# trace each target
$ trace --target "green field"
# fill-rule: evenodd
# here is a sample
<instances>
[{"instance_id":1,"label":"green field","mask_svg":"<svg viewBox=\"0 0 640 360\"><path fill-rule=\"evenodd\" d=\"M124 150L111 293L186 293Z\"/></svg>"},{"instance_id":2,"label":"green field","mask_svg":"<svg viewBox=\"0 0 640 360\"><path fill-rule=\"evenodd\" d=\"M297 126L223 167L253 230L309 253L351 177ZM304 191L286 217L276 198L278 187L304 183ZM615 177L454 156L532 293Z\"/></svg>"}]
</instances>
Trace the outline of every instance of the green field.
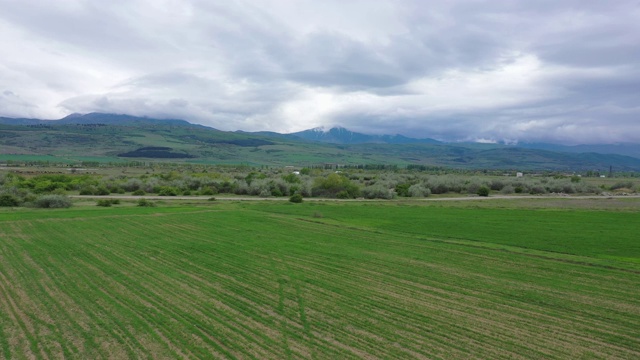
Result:
<instances>
[{"instance_id":1,"label":"green field","mask_svg":"<svg viewBox=\"0 0 640 360\"><path fill-rule=\"evenodd\" d=\"M0 210L0 358L24 359L37 358L241 358L274 359L301 358L326 359L373 358L484 359L632 359L640 357L640 242L638 238L640 202L636 200L608 210L592 210L574 206L545 208L498 201L492 205L463 203L335 202L292 204L284 202L210 202L142 208L126 205L111 208L79 207L62 210Z\"/></svg>"}]
</instances>

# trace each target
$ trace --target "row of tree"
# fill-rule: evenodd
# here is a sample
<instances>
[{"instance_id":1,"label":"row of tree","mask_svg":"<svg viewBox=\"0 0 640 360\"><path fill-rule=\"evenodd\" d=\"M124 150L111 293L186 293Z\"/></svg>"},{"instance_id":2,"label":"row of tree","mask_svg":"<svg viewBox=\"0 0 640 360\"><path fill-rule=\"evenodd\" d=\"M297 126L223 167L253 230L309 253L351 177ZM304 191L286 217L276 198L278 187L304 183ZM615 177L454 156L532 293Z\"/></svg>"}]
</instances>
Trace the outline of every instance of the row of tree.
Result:
<instances>
[{"instance_id":1,"label":"row of tree","mask_svg":"<svg viewBox=\"0 0 640 360\"><path fill-rule=\"evenodd\" d=\"M234 167L221 167L211 171L170 170L150 173L137 176L129 175L105 176L82 174L46 174L27 176L10 173L0 174L0 193L3 197L5 206L14 206L32 202L42 195L60 195L69 194L92 195L126 194L141 195L151 194L163 196L232 194L249 196L276 197L298 194L304 197L391 199L395 197L425 197L435 194L457 193L462 194L478 194L488 192L507 194L520 193L534 194L557 193L575 194L582 193L598 194L605 190L627 189L636 192L639 186L631 180L624 180L609 187L597 186L578 177L549 176L533 177L505 177L456 174L427 174L420 172L353 169L341 171L305 168L295 172L290 169Z\"/></svg>"}]
</instances>

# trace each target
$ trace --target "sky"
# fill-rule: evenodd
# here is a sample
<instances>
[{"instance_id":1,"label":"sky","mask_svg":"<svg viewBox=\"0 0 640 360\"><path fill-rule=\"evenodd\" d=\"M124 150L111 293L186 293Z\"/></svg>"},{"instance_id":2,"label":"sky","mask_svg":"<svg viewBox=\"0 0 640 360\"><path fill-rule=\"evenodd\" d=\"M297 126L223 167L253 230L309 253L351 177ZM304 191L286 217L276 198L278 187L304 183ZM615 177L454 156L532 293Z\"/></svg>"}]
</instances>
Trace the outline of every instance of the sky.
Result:
<instances>
[{"instance_id":1,"label":"sky","mask_svg":"<svg viewBox=\"0 0 640 360\"><path fill-rule=\"evenodd\" d=\"M73 113L103 112L163 118L178 118L224 130L295 132L311 128L340 126L368 134L393 134L450 141L507 142L546 142L568 144L640 142L640 0L593 1L585 0L484 0L321 0L0 0L0 116L57 119Z\"/></svg>"}]
</instances>

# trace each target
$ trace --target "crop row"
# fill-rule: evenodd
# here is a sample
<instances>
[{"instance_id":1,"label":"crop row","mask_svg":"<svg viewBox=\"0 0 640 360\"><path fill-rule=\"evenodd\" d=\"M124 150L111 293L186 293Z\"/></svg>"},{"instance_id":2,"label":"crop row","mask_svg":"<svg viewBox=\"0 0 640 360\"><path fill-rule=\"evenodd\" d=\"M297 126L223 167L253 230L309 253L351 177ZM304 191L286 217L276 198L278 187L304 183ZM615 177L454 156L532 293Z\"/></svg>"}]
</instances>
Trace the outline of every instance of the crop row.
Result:
<instances>
[{"instance_id":1,"label":"crop row","mask_svg":"<svg viewBox=\"0 0 640 360\"><path fill-rule=\"evenodd\" d=\"M572 262L551 252L543 257L470 244L398 230L378 228L363 223L333 220L332 211L339 215L343 205L325 206L322 220L302 214L316 209L310 203L281 209L298 209L296 213L265 211L259 205L193 209L176 213L131 208L126 215L104 208L104 216L54 218L4 220L0 234L0 358L158 358L162 357L269 358L580 358L631 358L639 356L640 305L637 272ZM531 212L532 219L543 221L550 212ZM373 206L353 209L355 213L380 210Z\"/></svg>"}]
</instances>

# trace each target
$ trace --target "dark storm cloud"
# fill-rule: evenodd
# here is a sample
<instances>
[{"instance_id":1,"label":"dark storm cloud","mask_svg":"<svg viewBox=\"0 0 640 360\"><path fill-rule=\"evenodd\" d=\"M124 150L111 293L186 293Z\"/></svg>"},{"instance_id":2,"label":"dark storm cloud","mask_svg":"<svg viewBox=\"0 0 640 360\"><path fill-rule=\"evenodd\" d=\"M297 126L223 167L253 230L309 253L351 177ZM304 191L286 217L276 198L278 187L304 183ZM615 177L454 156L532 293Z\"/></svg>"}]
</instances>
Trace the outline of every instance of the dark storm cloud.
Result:
<instances>
[{"instance_id":1,"label":"dark storm cloud","mask_svg":"<svg viewBox=\"0 0 640 360\"><path fill-rule=\"evenodd\" d=\"M426 2L417 0L387 1L251 1L151 0L123 1L71 0L56 2L0 0L0 37L5 55L0 59L0 85L11 92L0 93L0 115L54 118L73 112L103 111L153 116L178 117L224 129L295 131L313 127L338 125L368 133L397 133L450 140L592 142L640 141L637 119L640 114L640 37L640 3L633 1L466 1Z\"/></svg>"}]
</instances>

